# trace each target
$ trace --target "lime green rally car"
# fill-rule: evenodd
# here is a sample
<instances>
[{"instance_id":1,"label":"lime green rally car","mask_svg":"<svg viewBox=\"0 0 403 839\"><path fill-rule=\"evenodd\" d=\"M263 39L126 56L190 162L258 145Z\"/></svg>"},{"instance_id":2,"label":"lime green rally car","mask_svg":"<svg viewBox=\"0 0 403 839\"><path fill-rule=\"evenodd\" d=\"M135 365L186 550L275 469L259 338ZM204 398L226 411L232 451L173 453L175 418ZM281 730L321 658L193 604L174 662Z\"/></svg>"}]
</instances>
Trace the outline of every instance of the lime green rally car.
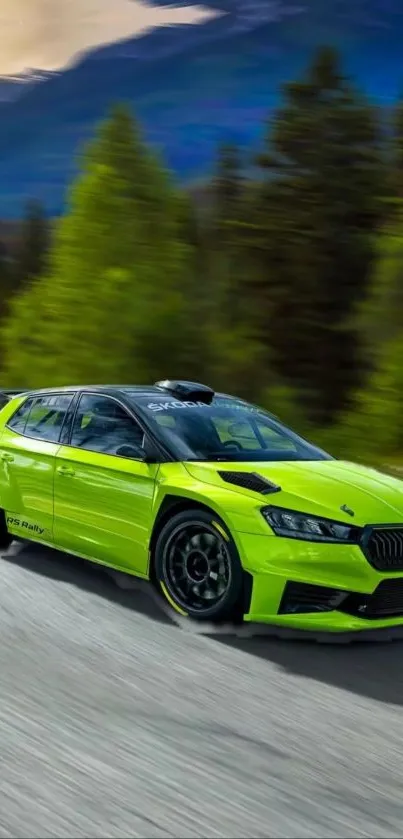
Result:
<instances>
[{"instance_id":1,"label":"lime green rally car","mask_svg":"<svg viewBox=\"0 0 403 839\"><path fill-rule=\"evenodd\" d=\"M319 632L346 633L403 624L403 483L365 467L337 460L299 437L264 410L196 383L167 380L150 387L120 386L73 387L4 394L0 417L0 544L5 549L14 538L33 540L150 581L158 587L173 609L182 615L202 621L220 622L245 621Z\"/></svg>"}]
</instances>

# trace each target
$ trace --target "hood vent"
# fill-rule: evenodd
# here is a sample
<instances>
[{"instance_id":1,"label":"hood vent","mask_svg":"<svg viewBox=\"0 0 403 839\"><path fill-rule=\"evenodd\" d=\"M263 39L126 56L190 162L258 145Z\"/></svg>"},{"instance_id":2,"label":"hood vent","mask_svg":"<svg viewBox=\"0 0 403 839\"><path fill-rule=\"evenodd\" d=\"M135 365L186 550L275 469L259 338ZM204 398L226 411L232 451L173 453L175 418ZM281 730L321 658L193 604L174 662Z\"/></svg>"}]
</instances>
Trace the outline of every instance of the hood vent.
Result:
<instances>
[{"instance_id":1,"label":"hood vent","mask_svg":"<svg viewBox=\"0 0 403 839\"><path fill-rule=\"evenodd\" d=\"M218 473L223 480L228 483L265 495L281 491L281 487L277 485L255 472L250 473L246 472L228 471L219 471Z\"/></svg>"}]
</instances>

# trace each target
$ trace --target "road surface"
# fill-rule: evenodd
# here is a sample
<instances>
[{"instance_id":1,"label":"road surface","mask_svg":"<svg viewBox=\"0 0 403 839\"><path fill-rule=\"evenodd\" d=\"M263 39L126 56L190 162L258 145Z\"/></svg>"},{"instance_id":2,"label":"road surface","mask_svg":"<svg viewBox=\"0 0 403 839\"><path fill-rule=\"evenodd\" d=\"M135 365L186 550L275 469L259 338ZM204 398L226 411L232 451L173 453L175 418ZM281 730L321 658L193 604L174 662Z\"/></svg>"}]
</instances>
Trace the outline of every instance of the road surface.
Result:
<instances>
[{"instance_id":1,"label":"road surface","mask_svg":"<svg viewBox=\"0 0 403 839\"><path fill-rule=\"evenodd\" d=\"M402 643L337 647L261 639L243 640L202 635L176 627L142 591L123 592L104 573L74 559L35 547L14 548L0 563L0 837L266 837L403 837L403 704Z\"/></svg>"}]
</instances>

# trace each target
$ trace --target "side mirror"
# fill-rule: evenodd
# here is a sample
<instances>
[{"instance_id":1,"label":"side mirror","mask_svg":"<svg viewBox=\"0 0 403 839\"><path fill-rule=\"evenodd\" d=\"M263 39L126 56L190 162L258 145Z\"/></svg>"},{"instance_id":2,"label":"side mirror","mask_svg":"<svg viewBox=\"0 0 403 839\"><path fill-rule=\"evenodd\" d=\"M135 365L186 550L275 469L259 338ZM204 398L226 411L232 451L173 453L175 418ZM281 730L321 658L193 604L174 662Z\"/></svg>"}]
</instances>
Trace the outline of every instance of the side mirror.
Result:
<instances>
[{"instance_id":1,"label":"side mirror","mask_svg":"<svg viewBox=\"0 0 403 839\"><path fill-rule=\"evenodd\" d=\"M130 459L141 460L145 460L147 455L144 449L138 445L138 447L128 444L126 444L119 447L116 452L116 455Z\"/></svg>"}]
</instances>

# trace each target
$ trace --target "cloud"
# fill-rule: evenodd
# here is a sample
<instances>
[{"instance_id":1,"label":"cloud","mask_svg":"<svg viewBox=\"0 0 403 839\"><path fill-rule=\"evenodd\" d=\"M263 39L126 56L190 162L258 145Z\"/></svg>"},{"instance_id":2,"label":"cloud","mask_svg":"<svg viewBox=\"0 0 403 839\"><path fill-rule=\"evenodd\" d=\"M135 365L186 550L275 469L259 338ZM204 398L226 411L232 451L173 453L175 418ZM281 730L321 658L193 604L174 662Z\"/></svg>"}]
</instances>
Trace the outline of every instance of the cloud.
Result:
<instances>
[{"instance_id":1,"label":"cloud","mask_svg":"<svg viewBox=\"0 0 403 839\"><path fill-rule=\"evenodd\" d=\"M54 70L65 66L75 54L91 47L129 37L156 25L187 23L198 23L211 17L212 12L200 6L191 6L178 8L150 6L143 0L0 0L0 74L14 74L29 68L38 68L46 70Z\"/></svg>"}]
</instances>

